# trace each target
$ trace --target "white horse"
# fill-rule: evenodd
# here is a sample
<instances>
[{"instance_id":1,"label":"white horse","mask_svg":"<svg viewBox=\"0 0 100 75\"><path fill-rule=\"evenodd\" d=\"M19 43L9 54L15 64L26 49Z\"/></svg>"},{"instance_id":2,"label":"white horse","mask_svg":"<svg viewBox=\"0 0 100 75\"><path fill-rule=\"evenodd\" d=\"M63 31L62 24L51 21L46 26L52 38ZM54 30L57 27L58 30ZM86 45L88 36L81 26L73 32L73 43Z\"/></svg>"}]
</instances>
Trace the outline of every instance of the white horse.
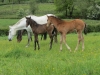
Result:
<instances>
[{"instance_id":1,"label":"white horse","mask_svg":"<svg viewBox=\"0 0 100 75\"><path fill-rule=\"evenodd\" d=\"M31 36L32 30L30 26L30 24L27 28L26 25L26 18L25 17L23 18L17 22L17 23L12 26L9 26L10 29L9 30L8 40L11 41L12 41L13 37L15 36L17 31L19 30L26 29L26 30L28 34L28 41L29 41L27 45L25 46L28 47L29 45L29 44ZM42 25L47 23L47 18L48 20L47 16L48 15L51 16L51 15L54 16L56 15L51 14L47 14L47 15L39 16L40 17L33 15L29 15L28 17L32 16L31 17L32 19L37 22L37 23Z\"/></svg>"}]
</instances>

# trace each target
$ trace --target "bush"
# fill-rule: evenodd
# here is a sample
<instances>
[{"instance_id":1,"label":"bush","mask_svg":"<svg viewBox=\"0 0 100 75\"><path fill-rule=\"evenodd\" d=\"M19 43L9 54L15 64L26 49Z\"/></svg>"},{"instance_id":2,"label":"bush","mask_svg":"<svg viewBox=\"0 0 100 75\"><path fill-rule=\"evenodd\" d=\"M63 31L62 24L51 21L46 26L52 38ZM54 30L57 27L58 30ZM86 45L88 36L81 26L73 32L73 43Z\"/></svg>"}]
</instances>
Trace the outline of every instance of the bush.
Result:
<instances>
[{"instance_id":1,"label":"bush","mask_svg":"<svg viewBox=\"0 0 100 75\"><path fill-rule=\"evenodd\" d=\"M0 36L6 35L7 37L8 33L8 29L0 29Z\"/></svg>"},{"instance_id":2,"label":"bush","mask_svg":"<svg viewBox=\"0 0 100 75\"><path fill-rule=\"evenodd\" d=\"M25 13L24 9L20 8L17 12L17 16L21 18L22 17L26 14Z\"/></svg>"}]
</instances>

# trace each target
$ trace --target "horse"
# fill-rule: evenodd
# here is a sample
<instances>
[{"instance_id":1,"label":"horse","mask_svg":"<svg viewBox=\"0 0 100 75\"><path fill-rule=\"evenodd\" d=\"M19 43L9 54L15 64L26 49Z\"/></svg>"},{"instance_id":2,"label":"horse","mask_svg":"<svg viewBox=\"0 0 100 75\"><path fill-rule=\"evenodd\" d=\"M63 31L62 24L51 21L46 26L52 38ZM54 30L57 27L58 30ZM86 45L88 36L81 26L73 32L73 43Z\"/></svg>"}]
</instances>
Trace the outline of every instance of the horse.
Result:
<instances>
[{"instance_id":1,"label":"horse","mask_svg":"<svg viewBox=\"0 0 100 75\"><path fill-rule=\"evenodd\" d=\"M25 17L21 19L17 22L17 23L12 26L9 26L10 29L9 30L8 40L11 41L12 41L13 38L16 34L18 30L23 30L24 28L27 32L28 36L28 42L26 46L27 48L30 44L31 37L32 31L32 30L30 26L26 27L26 18ZM43 24L47 23L47 16L45 15L41 16L29 15L27 16L32 16L30 17L38 23L42 25ZM52 14L51 14L47 14L49 15L56 16Z\"/></svg>"},{"instance_id":2,"label":"horse","mask_svg":"<svg viewBox=\"0 0 100 75\"><path fill-rule=\"evenodd\" d=\"M28 28L29 24L32 29L34 36L34 50L36 50L36 43L38 46L38 51L40 48L38 39L38 35L41 34L46 33L46 31L49 35L51 41L50 42L50 48L49 49L53 48L52 47L53 37L54 35L52 33L54 29L54 27L55 26L51 25L48 27L47 28L47 23L42 25L39 24L32 19L30 18L32 17L26 17L26 28L27 26Z\"/></svg>"},{"instance_id":3,"label":"horse","mask_svg":"<svg viewBox=\"0 0 100 75\"><path fill-rule=\"evenodd\" d=\"M71 50L71 49L66 42L66 34L74 30L76 30L76 31L78 35L78 42L76 46L75 51L78 50L78 45L79 47L80 42L82 42L82 52L84 49L84 38L82 34L82 33L84 29L84 34L87 34L86 29L86 25L83 21L79 19L75 19L71 21L66 21L61 19L54 16L48 16L47 14L48 19L47 20L47 26L51 25L52 23L54 26L60 34L61 35L60 42L60 51L62 51L62 43L64 43L70 52Z\"/></svg>"}]
</instances>

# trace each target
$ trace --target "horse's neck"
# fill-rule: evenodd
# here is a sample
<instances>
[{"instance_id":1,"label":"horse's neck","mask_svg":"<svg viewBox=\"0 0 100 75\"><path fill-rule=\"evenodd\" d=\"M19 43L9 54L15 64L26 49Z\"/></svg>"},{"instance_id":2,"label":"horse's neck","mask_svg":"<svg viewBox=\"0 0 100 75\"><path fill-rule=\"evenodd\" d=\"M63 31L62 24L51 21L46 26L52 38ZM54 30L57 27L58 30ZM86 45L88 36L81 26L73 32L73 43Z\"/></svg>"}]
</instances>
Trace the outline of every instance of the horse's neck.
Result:
<instances>
[{"instance_id":1,"label":"horse's neck","mask_svg":"<svg viewBox=\"0 0 100 75\"><path fill-rule=\"evenodd\" d=\"M55 19L55 17L53 21L52 19L52 22L56 28L57 28L62 21L63 20Z\"/></svg>"},{"instance_id":2,"label":"horse's neck","mask_svg":"<svg viewBox=\"0 0 100 75\"><path fill-rule=\"evenodd\" d=\"M24 18L19 21L14 25L13 26L13 27L15 30L19 30L26 29L26 19Z\"/></svg>"},{"instance_id":3,"label":"horse's neck","mask_svg":"<svg viewBox=\"0 0 100 75\"><path fill-rule=\"evenodd\" d=\"M32 29L36 29L38 24L32 20L31 19L30 25Z\"/></svg>"}]
</instances>

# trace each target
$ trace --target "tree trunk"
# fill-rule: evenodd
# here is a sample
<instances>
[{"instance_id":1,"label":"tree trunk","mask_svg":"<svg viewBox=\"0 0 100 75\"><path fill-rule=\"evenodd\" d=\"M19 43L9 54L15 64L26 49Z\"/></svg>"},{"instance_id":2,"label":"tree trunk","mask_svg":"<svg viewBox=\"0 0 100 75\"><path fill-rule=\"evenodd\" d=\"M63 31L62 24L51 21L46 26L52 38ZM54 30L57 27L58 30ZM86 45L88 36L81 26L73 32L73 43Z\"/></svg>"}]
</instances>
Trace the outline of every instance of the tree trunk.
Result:
<instances>
[{"instance_id":1,"label":"tree trunk","mask_svg":"<svg viewBox=\"0 0 100 75\"><path fill-rule=\"evenodd\" d=\"M69 8L69 18L72 18L74 7L73 5L70 10Z\"/></svg>"}]
</instances>

